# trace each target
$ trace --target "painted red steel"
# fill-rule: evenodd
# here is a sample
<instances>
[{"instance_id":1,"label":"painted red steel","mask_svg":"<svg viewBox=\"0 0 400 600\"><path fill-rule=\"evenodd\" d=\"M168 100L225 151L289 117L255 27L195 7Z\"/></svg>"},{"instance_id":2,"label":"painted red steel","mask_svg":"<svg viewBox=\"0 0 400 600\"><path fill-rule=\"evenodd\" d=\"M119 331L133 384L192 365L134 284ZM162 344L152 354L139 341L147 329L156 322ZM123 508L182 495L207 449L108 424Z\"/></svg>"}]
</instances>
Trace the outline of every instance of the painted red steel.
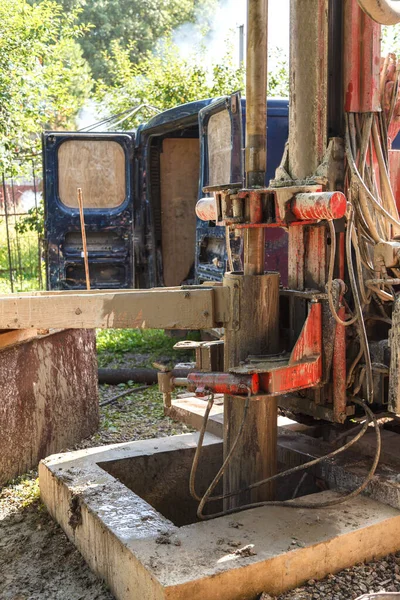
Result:
<instances>
[{"instance_id":1,"label":"painted red steel","mask_svg":"<svg viewBox=\"0 0 400 600\"><path fill-rule=\"evenodd\" d=\"M202 198L197 202L195 210L197 216L200 220L205 221L216 221L217 217L217 212L216 208L215 199L206 197L207 198Z\"/></svg>"},{"instance_id":2,"label":"painted red steel","mask_svg":"<svg viewBox=\"0 0 400 600\"><path fill-rule=\"evenodd\" d=\"M302 220L329 220L340 219L345 215L346 209L346 198L342 192L317 192L315 193L301 193L296 195L292 203L292 212L297 219Z\"/></svg>"},{"instance_id":3,"label":"painted red steel","mask_svg":"<svg viewBox=\"0 0 400 600\"><path fill-rule=\"evenodd\" d=\"M344 69L344 78L345 108L346 112L375 112L380 110L380 92L379 87L380 65L380 26L364 13L358 4L357 0L346 0L345 4Z\"/></svg>"},{"instance_id":4,"label":"painted red steel","mask_svg":"<svg viewBox=\"0 0 400 600\"><path fill-rule=\"evenodd\" d=\"M311 308L301 333L291 354L289 364L269 371L259 375L260 379L260 389L266 393L272 395L278 395L316 386L321 381L322 373L322 311L320 303L312 303Z\"/></svg>"},{"instance_id":5,"label":"painted red steel","mask_svg":"<svg viewBox=\"0 0 400 600\"><path fill-rule=\"evenodd\" d=\"M188 390L194 392L199 396L205 396L210 391L232 395L246 395L250 389L252 395L257 395L260 391L270 395L279 395L294 391L313 387L321 381L322 373L322 309L320 303L313 302L301 333L290 356L288 363L276 367L272 367L264 372L241 375L229 373L214 372L196 372L188 374Z\"/></svg>"},{"instance_id":6,"label":"painted red steel","mask_svg":"<svg viewBox=\"0 0 400 600\"><path fill-rule=\"evenodd\" d=\"M262 199L263 195L257 191L253 191L249 193L249 219L250 223L262 223L263 219L263 214Z\"/></svg>"},{"instance_id":7,"label":"painted red steel","mask_svg":"<svg viewBox=\"0 0 400 600\"><path fill-rule=\"evenodd\" d=\"M257 374L243 375L237 375L229 373L214 372L193 372L188 375L188 390L196 393L196 395L203 396L207 394L210 390L217 393L232 395L247 395L249 388L254 396L259 392L259 378Z\"/></svg>"}]
</instances>

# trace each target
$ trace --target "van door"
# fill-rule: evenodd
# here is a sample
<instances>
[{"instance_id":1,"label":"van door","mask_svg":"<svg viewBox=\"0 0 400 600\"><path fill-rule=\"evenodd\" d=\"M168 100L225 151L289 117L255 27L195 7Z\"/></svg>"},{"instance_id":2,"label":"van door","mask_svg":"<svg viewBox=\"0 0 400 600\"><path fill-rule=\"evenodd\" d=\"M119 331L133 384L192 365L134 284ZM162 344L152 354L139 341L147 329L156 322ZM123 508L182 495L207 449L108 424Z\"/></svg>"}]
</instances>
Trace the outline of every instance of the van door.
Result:
<instances>
[{"instance_id":1,"label":"van door","mask_svg":"<svg viewBox=\"0 0 400 600\"><path fill-rule=\"evenodd\" d=\"M204 186L240 183L244 184L244 139L246 108L245 99L240 99L240 94L234 94L228 98L219 99L200 111L201 151L201 173L199 197L206 196L202 191ZM227 259L225 245L225 228L216 226L211 222L197 221L196 274L198 283L209 280L221 280L226 268ZM280 163L288 136L288 101L284 99L267 99L267 158L265 183L267 187ZM287 285L288 238L286 230L279 228L270 228L265 233L265 271L280 271L282 285ZM234 270L241 270L242 236L230 233L230 247L232 258L232 266Z\"/></svg>"},{"instance_id":2,"label":"van door","mask_svg":"<svg viewBox=\"0 0 400 600\"><path fill-rule=\"evenodd\" d=\"M43 138L44 192L47 277L47 289L52 290L86 288L81 227L77 195L78 188L82 188L85 226L88 252L91 287L99 289L130 288L135 286L133 251L133 169L134 135L130 133L86 133L44 132Z\"/></svg>"},{"instance_id":3,"label":"van door","mask_svg":"<svg viewBox=\"0 0 400 600\"><path fill-rule=\"evenodd\" d=\"M203 188L207 186L223 185L230 183L238 183L243 184L243 147L242 108L240 92L221 98L213 102L199 112L199 121L201 136L201 161L199 198L204 197ZM216 225L212 222L204 222L197 219L195 268L196 274L196 281L200 283L211 280L216 281L221 280L226 269L225 228ZM231 247L233 257L240 257L240 238L232 238Z\"/></svg>"}]
</instances>

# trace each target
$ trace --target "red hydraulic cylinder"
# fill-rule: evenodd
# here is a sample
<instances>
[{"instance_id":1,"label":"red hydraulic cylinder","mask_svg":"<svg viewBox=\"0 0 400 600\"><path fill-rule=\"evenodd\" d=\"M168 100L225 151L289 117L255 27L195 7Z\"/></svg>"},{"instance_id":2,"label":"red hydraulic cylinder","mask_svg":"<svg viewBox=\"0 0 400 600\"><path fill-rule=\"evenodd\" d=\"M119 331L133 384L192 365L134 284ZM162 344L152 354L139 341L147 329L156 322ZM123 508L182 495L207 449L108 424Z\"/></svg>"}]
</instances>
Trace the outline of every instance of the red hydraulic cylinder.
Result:
<instances>
[{"instance_id":1,"label":"red hydraulic cylinder","mask_svg":"<svg viewBox=\"0 0 400 600\"><path fill-rule=\"evenodd\" d=\"M346 198L342 192L317 192L315 193L305 193L297 194L293 200L291 209L293 213L298 220L330 220L342 218L345 214L346 210Z\"/></svg>"},{"instance_id":2,"label":"red hydraulic cylinder","mask_svg":"<svg viewBox=\"0 0 400 600\"><path fill-rule=\"evenodd\" d=\"M206 395L208 391L224 394L235 395L246 395L249 391L253 395L258 393L259 389L259 378L257 374L243 375L244 376L227 373L217 372L195 372L188 375L188 390L194 392L198 395Z\"/></svg>"}]
</instances>

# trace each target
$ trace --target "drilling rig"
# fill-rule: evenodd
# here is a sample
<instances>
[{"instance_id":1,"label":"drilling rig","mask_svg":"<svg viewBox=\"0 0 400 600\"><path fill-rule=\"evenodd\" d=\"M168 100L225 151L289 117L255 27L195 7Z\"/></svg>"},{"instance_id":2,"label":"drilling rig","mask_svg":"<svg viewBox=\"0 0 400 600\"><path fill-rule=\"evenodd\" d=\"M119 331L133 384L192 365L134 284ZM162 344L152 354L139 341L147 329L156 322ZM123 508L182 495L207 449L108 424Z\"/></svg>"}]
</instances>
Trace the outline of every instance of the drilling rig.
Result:
<instances>
[{"instance_id":1,"label":"drilling rig","mask_svg":"<svg viewBox=\"0 0 400 600\"><path fill-rule=\"evenodd\" d=\"M175 329L197 329L224 328L223 358L218 367L200 365L183 380L175 381L171 373L160 373L160 389L168 398L176 385L183 385L200 397L208 398L204 422L190 477L190 492L198 502L198 518L207 519L268 504L320 508L342 503L360 494L373 479L379 459L380 446L379 417L400 415L400 222L395 193L397 159L389 147L399 128L398 81L399 71L393 55L380 64L380 26L400 23L400 3L394 0L292 0L290 22L290 110L289 139L275 178L265 188L268 1L249 0L247 42L245 183L228 181L206 188L195 209L198 217L224 227L230 267L222 283L133 291L52 292L0 298L0 325L1 329L39 327L131 327ZM376 435L375 452L365 479L346 494L318 503L276 501L278 480L292 471L277 472L277 408L300 417L307 416L333 424L364 420L353 439L324 459L342 452L359 440L373 422ZM195 481L207 419L215 394L224 394L224 461L206 492L198 495ZM264 272L264 242L276 227L288 232L288 286L281 286L279 272ZM231 240L242 240L243 255L232 254ZM209 504L223 501L222 509L214 512ZM222 480L223 491L212 494Z\"/></svg>"},{"instance_id":2,"label":"drilling rig","mask_svg":"<svg viewBox=\"0 0 400 600\"><path fill-rule=\"evenodd\" d=\"M276 468L276 428L278 407L299 415L307 415L334 423L344 423L364 408L368 419L376 420L372 413L399 414L399 329L400 307L398 298L400 245L398 208L391 181L396 185L395 155L389 148L398 131L398 70L392 55L381 64L380 49L381 24L394 24L400 21L399 3L347 0L335 2L291 2L290 33L290 109L289 138L283 160L268 188L263 186L265 104L267 40L267 2L249 2L247 61L246 187L223 185L205 189L214 195L198 202L197 214L226 227L228 245L232 233L243 236L243 273L226 272L223 285L230 290L231 316L225 327L224 374L188 375L200 391L224 392L225 444L224 482L225 498L231 510L247 501L252 506L273 499ZM264 237L277 226L288 230L288 287L279 287L279 273L264 273ZM244 409L238 393L241 386L247 387L249 400ZM373 469L358 492L365 488L373 473Z\"/></svg>"}]
</instances>

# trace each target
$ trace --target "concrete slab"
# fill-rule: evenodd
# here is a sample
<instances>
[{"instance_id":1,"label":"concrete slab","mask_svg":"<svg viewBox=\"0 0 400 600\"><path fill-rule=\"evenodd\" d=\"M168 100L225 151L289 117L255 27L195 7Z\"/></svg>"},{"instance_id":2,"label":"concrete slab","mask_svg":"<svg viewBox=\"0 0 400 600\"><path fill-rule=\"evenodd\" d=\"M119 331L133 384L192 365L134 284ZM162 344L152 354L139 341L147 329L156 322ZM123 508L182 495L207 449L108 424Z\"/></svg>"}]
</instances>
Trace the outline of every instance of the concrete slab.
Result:
<instances>
[{"instance_id":1,"label":"concrete slab","mask_svg":"<svg viewBox=\"0 0 400 600\"><path fill-rule=\"evenodd\" d=\"M180 394L177 398L172 400L171 407L164 407L165 414L176 421L184 423L196 429L200 430L202 424L207 401L205 398L198 398L192 395L184 394ZM217 394L209 417L207 428L207 432L223 438L224 409L223 402L223 395ZM302 431L308 427L298 423L286 417L278 416L278 427L284 427L293 431Z\"/></svg>"},{"instance_id":2,"label":"concrete slab","mask_svg":"<svg viewBox=\"0 0 400 600\"><path fill-rule=\"evenodd\" d=\"M118 600L236 600L253 599L264 590L274 596L311 578L320 578L361 561L377 558L400 549L400 511L365 497L359 497L335 508L309 510L268 506L205 522L197 522L179 527L145 500L149 498L156 507L174 491L171 503L179 508L171 516L176 521L185 503L179 500L179 493L188 496L188 470L197 440L197 433L175 437L141 441L52 456L41 463L39 472L42 497L50 512L83 555L93 570L106 581ZM206 463L212 466L199 475L198 487L202 488L211 477L221 451L221 440L213 436L206 436ZM334 492L329 491L312 496L316 501L334 496ZM147 480L139 495L138 491L143 477Z\"/></svg>"},{"instance_id":3,"label":"concrete slab","mask_svg":"<svg viewBox=\"0 0 400 600\"><path fill-rule=\"evenodd\" d=\"M187 397L179 397L171 401L171 407L164 407L165 414L174 420L185 424L199 430L202 426L204 414L207 402L203 399L192 396ZM216 400L211 410L207 427L207 432L223 438L223 395L217 396Z\"/></svg>"},{"instance_id":4,"label":"concrete slab","mask_svg":"<svg viewBox=\"0 0 400 600\"><path fill-rule=\"evenodd\" d=\"M95 341L95 332L88 330L67 330L31 339L19 338L16 347L4 347L0 352L0 485L36 466L41 458L71 446L95 432L98 426L99 414L97 379L97 365Z\"/></svg>"}]
</instances>

